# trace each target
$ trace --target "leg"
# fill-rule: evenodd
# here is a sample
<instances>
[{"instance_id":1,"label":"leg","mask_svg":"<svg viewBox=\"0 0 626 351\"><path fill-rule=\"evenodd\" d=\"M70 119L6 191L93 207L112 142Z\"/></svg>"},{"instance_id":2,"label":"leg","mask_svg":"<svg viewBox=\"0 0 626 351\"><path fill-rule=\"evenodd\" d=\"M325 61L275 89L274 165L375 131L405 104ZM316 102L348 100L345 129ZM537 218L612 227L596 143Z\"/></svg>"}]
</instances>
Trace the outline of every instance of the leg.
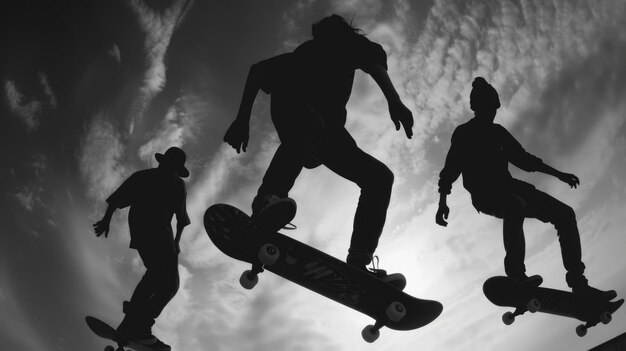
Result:
<instances>
[{"instance_id":1,"label":"leg","mask_svg":"<svg viewBox=\"0 0 626 351\"><path fill-rule=\"evenodd\" d=\"M584 276L584 272L585 266L582 261L580 238L575 213L572 208L551 196L536 189L532 189L523 195L528 204L527 209L527 216L536 218L544 222L553 224L557 231L564 266L567 272L566 279L569 286L572 287L578 284L586 284L587 280Z\"/></svg>"},{"instance_id":2,"label":"leg","mask_svg":"<svg viewBox=\"0 0 626 351\"><path fill-rule=\"evenodd\" d=\"M392 172L382 163L358 148L355 142L345 128L325 135L325 140L316 153L317 157L331 170L341 176L357 184L362 189L355 215L352 235L348 258L348 262L355 265L364 267L369 263L376 248L386 220L386 212L389 204L394 176Z\"/></svg>"},{"instance_id":3,"label":"leg","mask_svg":"<svg viewBox=\"0 0 626 351\"><path fill-rule=\"evenodd\" d=\"M272 119L278 134L281 143L276 152L266 172L257 194L257 200L270 194L281 198L287 197L303 167L304 163L314 139L319 137L323 129L323 123L319 115L308 104L300 103L291 97L275 94L272 98L272 105L271 109ZM258 212L258 207L253 202L253 213Z\"/></svg>"},{"instance_id":4,"label":"leg","mask_svg":"<svg viewBox=\"0 0 626 351\"><path fill-rule=\"evenodd\" d=\"M526 202L520 197L506 190L501 190L493 193L474 195L472 199L474 205L478 211L495 217L503 219L503 240L505 252L504 264L506 276L522 281L526 280L525 269L525 241L523 229L523 225L526 211Z\"/></svg>"},{"instance_id":5,"label":"leg","mask_svg":"<svg viewBox=\"0 0 626 351\"><path fill-rule=\"evenodd\" d=\"M136 288L129 303L125 304L125 317L119 328L124 335L139 337L145 341L152 338L150 329L154 322L168 302L174 297L179 287L178 264L178 256L170 245L164 245L163 249L157 246L137 249L144 264L146 271Z\"/></svg>"},{"instance_id":6,"label":"leg","mask_svg":"<svg viewBox=\"0 0 626 351\"><path fill-rule=\"evenodd\" d=\"M160 276L154 293L146 305L146 310L150 318L155 319L159 316L165 307L177 293L180 284L178 268L178 258L176 252L169 252L159 257L159 265L156 267Z\"/></svg>"},{"instance_id":7,"label":"leg","mask_svg":"<svg viewBox=\"0 0 626 351\"><path fill-rule=\"evenodd\" d=\"M519 198L511 194L505 198L503 205L503 239L505 251L505 272L509 277L525 279L525 240L523 226L525 217L524 212L524 202Z\"/></svg>"}]
</instances>

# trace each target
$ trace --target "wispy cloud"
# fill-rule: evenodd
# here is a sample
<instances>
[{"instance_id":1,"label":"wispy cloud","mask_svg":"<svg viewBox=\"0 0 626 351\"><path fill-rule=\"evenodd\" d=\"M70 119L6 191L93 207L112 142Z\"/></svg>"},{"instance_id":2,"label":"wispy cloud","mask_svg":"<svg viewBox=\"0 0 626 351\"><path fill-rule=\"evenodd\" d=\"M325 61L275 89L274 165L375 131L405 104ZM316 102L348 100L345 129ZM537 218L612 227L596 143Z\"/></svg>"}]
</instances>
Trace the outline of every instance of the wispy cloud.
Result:
<instances>
[{"instance_id":1,"label":"wispy cloud","mask_svg":"<svg viewBox=\"0 0 626 351\"><path fill-rule=\"evenodd\" d=\"M153 8L142 0L130 0L130 4L135 13L137 14L140 25L145 35L144 49L146 53L147 63L147 68L144 74L144 78L143 85L140 89L140 94L131 113L133 118L140 118L146 107L157 93L161 91L165 84L166 80L166 72L165 57L174 32L177 27L180 23L189 7L191 0L174 0L167 8L159 9Z\"/></svg>"},{"instance_id":2,"label":"wispy cloud","mask_svg":"<svg viewBox=\"0 0 626 351\"><path fill-rule=\"evenodd\" d=\"M79 157L79 167L82 177L86 180L87 192L94 200L101 201L107 198L115 188L120 185L124 177L128 176L129 172L123 162L126 149L120 133L111 121L103 114L99 114L93 118L85 135L82 141Z\"/></svg>"},{"instance_id":3,"label":"wispy cloud","mask_svg":"<svg viewBox=\"0 0 626 351\"><path fill-rule=\"evenodd\" d=\"M5 97L8 103L10 110L17 115L30 131L36 130L39 125L39 121L42 105L40 101L33 99L27 101L23 93L18 88L15 82L11 80L4 80L4 87Z\"/></svg>"}]
</instances>

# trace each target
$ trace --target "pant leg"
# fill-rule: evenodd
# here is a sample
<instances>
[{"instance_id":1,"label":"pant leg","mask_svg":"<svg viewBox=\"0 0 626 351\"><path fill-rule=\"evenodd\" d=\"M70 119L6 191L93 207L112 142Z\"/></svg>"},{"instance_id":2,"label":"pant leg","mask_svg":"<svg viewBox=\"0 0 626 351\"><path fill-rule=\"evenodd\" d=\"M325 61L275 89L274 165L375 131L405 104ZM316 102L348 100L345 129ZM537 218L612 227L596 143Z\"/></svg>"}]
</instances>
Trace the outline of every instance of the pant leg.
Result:
<instances>
[{"instance_id":1,"label":"pant leg","mask_svg":"<svg viewBox=\"0 0 626 351\"><path fill-rule=\"evenodd\" d=\"M138 311L146 318L154 319L158 317L164 308L175 295L179 287L178 260L178 256L176 252L168 247L167 249L156 250L152 248L139 249L138 251L146 269L145 273L134 292L130 302L131 309Z\"/></svg>"},{"instance_id":2,"label":"pant leg","mask_svg":"<svg viewBox=\"0 0 626 351\"><path fill-rule=\"evenodd\" d=\"M524 220L526 216L526 203L523 198L510 191L504 189L500 189L492 193L476 195L472 198L474 205L478 211L502 219L503 221L503 241L505 252L504 264L506 276L520 276L525 274L525 240L523 228Z\"/></svg>"},{"instance_id":3,"label":"pant leg","mask_svg":"<svg viewBox=\"0 0 626 351\"><path fill-rule=\"evenodd\" d=\"M286 197L293 186L304 165L305 160L312 146L322 133L323 127L322 119L310 105L300 102L289 96L274 94L272 98L272 105L271 109L272 119L281 143L276 152L265 174L261 185L258 191L258 195L277 195L281 197Z\"/></svg>"},{"instance_id":4,"label":"pant leg","mask_svg":"<svg viewBox=\"0 0 626 351\"><path fill-rule=\"evenodd\" d=\"M531 218L536 218L544 222L553 224L557 231L562 256L563 264L567 272L566 277L567 282L570 287L582 283L586 283L586 279L584 276L585 265L582 261L582 252L580 238L575 212L571 207L545 193L533 188L534 189L526 190L527 193L523 195L527 203L527 216Z\"/></svg>"},{"instance_id":5,"label":"pant leg","mask_svg":"<svg viewBox=\"0 0 626 351\"><path fill-rule=\"evenodd\" d=\"M332 132L327 131L324 136L324 141L315 153L316 157L327 167L340 176L353 182L359 186L361 191L355 215L348 260L357 265L367 265L370 261L379 241L386 219L387 209L389 205L394 176L390 169L381 162L360 149L344 127Z\"/></svg>"}]
</instances>

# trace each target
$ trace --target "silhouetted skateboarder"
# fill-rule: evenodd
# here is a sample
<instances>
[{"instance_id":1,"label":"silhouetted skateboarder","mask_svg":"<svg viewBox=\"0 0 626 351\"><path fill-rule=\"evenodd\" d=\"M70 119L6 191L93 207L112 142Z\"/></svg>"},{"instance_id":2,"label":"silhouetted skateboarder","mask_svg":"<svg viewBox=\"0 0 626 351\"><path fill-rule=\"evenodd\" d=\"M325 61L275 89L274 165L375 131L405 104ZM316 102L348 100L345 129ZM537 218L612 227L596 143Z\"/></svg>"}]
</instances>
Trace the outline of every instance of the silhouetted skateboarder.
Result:
<instances>
[{"instance_id":1,"label":"silhouetted skateboarder","mask_svg":"<svg viewBox=\"0 0 626 351\"><path fill-rule=\"evenodd\" d=\"M189 177L189 172L184 166L186 158L185 153L177 147L171 147L163 154L157 153L155 157L160 165L156 168L139 171L133 174L107 199L108 207L102 220L94 224L96 234L108 236L110 219L116 209L131 206L128 217L131 237L130 247L137 250L147 270L135 290L130 301L123 303L124 318L117 330L126 338L160 350L172 349L153 335L151 329L163 309L175 295L179 287L178 263L179 243L184 227L190 223L186 209L186 194L185 185L181 178ZM170 224L174 214L177 221L175 238Z\"/></svg>"},{"instance_id":2,"label":"silhouetted skateboarder","mask_svg":"<svg viewBox=\"0 0 626 351\"><path fill-rule=\"evenodd\" d=\"M581 183L575 175L562 172L547 165L540 159L526 152L517 140L502 126L493 122L500 103L497 91L480 76L473 81L470 97L470 105L475 114L474 118L467 122L458 126L453 133L451 146L446 159L444 167L440 174L439 186L440 200L435 222L446 227L449 209L446 203L446 196L450 193L453 182L462 174L464 187L471 193L473 206L480 212L503 219L503 235L506 254L504 262L506 275L522 283L540 285L542 280L540 276L527 277L524 264L525 246L523 223L525 218L536 218L544 222L552 223L557 230L564 266L567 271L566 280L574 293L605 298L609 300L616 296L615 291L601 291L589 286L584 274L585 266L581 260L581 244L575 214L572 208L547 194L538 190L532 185L512 177L508 170L509 162L526 171L532 172L537 171L554 176L574 188Z\"/></svg>"},{"instance_id":3,"label":"silhouetted skateboarder","mask_svg":"<svg viewBox=\"0 0 626 351\"><path fill-rule=\"evenodd\" d=\"M288 198L288 193L303 167L312 168L323 164L337 174L357 184L362 189L355 216L353 232L347 262L364 270L371 261L384 225L394 177L392 172L381 162L361 150L344 126L346 121L346 104L351 94L355 70L360 69L369 74L377 83L388 101L391 118L397 129L402 125L409 139L412 135L413 116L408 108L403 105L387 73L386 53L379 44L370 41L338 15L331 15L314 24L312 30L313 39L302 44L291 53L280 55L252 65L246 83L238 115L223 139L238 151L246 151L249 135L249 122L252 105L259 89L271 95L271 116L281 142L266 173L252 205L252 216L257 222L268 223L275 229L279 229L290 221L295 214L295 202ZM397 274L387 276L383 270L370 270L390 282L405 279Z\"/></svg>"}]
</instances>

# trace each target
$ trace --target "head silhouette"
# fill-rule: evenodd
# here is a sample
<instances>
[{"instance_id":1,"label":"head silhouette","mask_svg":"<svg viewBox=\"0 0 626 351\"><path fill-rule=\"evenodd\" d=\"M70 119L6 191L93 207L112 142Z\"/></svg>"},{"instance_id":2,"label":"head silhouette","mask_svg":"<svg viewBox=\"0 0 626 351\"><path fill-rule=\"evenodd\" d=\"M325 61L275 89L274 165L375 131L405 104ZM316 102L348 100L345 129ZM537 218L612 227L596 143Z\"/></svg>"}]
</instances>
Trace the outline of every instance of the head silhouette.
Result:
<instances>
[{"instance_id":1,"label":"head silhouette","mask_svg":"<svg viewBox=\"0 0 626 351\"><path fill-rule=\"evenodd\" d=\"M164 154L158 153L155 154L155 157L158 163L159 161L159 166L172 171L178 176L182 178L185 178L189 176L189 172L185 166L186 156L185 152L181 149L177 147L170 147Z\"/></svg>"},{"instance_id":2,"label":"head silhouette","mask_svg":"<svg viewBox=\"0 0 626 351\"><path fill-rule=\"evenodd\" d=\"M470 95L470 108L474 111L476 116L480 118L484 118L493 120L497 109L501 106L498 94L494 87L489 84L483 77L476 77L472 84L472 89Z\"/></svg>"},{"instance_id":3,"label":"head silhouette","mask_svg":"<svg viewBox=\"0 0 626 351\"><path fill-rule=\"evenodd\" d=\"M336 14L331 15L326 17L317 22L312 25L312 35L314 39L333 42L342 40L355 34L361 34L361 30L357 28L352 27L351 23L348 23L345 18Z\"/></svg>"}]
</instances>

